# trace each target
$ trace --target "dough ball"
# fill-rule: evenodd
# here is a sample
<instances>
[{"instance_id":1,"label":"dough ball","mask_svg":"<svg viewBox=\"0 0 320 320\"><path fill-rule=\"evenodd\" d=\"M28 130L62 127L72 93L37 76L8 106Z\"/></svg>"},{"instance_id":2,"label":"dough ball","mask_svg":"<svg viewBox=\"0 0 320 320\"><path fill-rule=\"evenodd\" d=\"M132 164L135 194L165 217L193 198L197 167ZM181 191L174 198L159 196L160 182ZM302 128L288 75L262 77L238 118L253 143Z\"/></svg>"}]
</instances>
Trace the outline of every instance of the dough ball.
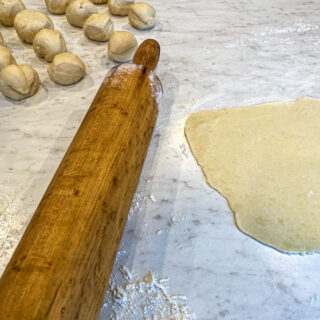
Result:
<instances>
[{"instance_id":1,"label":"dough ball","mask_svg":"<svg viewBox=\"0 0 320 320\"><path fill-rule=\"evenodd\" d=\"M39 87L39 77L37 72L31 67L26 65L22 65L18 66L14 64L10 64L0 71L0 90L3 95L10 98L14 100L21 100L29 97L35 94Z\"/></svg>"},{"instance_id":2,"label":"dough ball","mask_svg":"<svg viewBox=\"0 0 320 320\"><path fill-rule=\"evenodd\" d=\"M67 19L70 24L79 27L83 27L84 23L88 17L89 17L93 14L98 13L98 11L96 7L91 1L87 0L76 0L72 2L71 2L69 6L67 7L66 14Z\"/></svg>"},{"instance_id":3,"label":"dough ball","mask_svg":"<svg viewBox=\"0 0 320 320\"><path fill-rule=\"evenodd\" d=\"M0 45L4 45L4 40L2 35L0 31Z\"/></svg>"},{"instance_id":4,"label":"dough ball","mask_svg":"<svg viewBox=\"0 0 320 320\"><path fill-rule=\"evenodd\" d=\"M11 52L7 47L1 46L0 47L0 71L8 65L12 64L16 64L16 62L14 58L11 53Z\"/></svg>"},{"instance_id":5,"label":"dough ball","mask_svg":"<svg viewBox=\"0 0 320 320\"><path fill-rule=\"evenodd\" d=\"M27 9L19 12L16 16L14 20L14 26L19 37L24 41L28 43L32 44L33 40L36 34L41 30L46 28L49 29L55 29L52 20L45 14L41 12L33 10L27 10Z\"/></svg>"},{"instance_id":6,"label":"dough ball","mask_svg":"<svg viewBox=\"0 0 320 320\"><path fill-rule=\"evenodd\" d=\"M117 62L127 62L132 60L138 45L137 41L133 34L127 31L116 31L114 32L113 32L110 38L108 45L108 54L110 59Z\"/></svg>"},{"instance_id":7,"label":"dough ball","mask_svg":"<svg viewBox=\"0 0 320 320\"><path fill-rule=\"evenodd\" d=\"M137 29L143 30L152 28L155 26L156 22L156 10L150 5L146 3L137 3L133 5L132 5L129 10L129 16L128 16L130 24Z\"/></svg>"},{"instance_id":8,"label":"dough ball","mask_svg":"<svg viewBox=\"0 0 320 320\"><path fill-rule=\"evenodd\" d=\"M25 7L22 1L20 0L0 0L0 21L3 25L8 26L13 26L15 17L20 11L25 9Z\"/></svg>"},{"instance_id":9,"label":"dough ball","mask_svg":"<svg viewBox=\"0 0 320 320\"><path fill-rule=\"evenodd\" d=\"M109 15L104 13L98 13L90 16L85 22L83 27L85 35L90 39L96 41L105 41L109 40L110 35L113 33L114 27L113 23L111 20Z\"/></svg>"},{"instance_id":10,"label":"dough ball","mask_svg":"<svg viewBox=\"0 0 320 320\"><path fill-rule=\"evenodd\" d=\"M108 7L109 13L114 14L112 15L127 16L128 14L130 5L134 4L134 0L109 0L108 3Z\"/></svg>"},{"instance_id":11,"label":"dough ball","mask_svg":"<svg viewBox=\"0 0 320 320\"><path fill-rule=\"evenodd\" d=\"M45 0L46 6L49 12L53 14L64 14L69 3L68 4L68 0Z\"/></svg>"},{"instance_id":12,"label":"dough ball","mask_svg":"<svg viewBox=\"0 0 320 320\"><path fill-rule=\"evenodd\" d=\"M73 84L79 81L84 77L86 73L86 69L84 64L76 55L66 52L68 53L63 53L56 55L52 62L48 68L48 73L52 81L56 82L56 83L64 85L68 85Z\"/></svg>"},{"instance_id":13,"label":"dough ball","mask_svg":"<svg viewBox=\"0 0 320 320\"><path fill-rule=\"evenodd\" d=\"M64 39L62 35L59 31L55 30L47 29L43 29L37 33L33 40L33 48L35 52L40 58L44 58L46 61L51 62L55 56L60 53L66 52L66 44Z\"/></svg>"}]
</instances>

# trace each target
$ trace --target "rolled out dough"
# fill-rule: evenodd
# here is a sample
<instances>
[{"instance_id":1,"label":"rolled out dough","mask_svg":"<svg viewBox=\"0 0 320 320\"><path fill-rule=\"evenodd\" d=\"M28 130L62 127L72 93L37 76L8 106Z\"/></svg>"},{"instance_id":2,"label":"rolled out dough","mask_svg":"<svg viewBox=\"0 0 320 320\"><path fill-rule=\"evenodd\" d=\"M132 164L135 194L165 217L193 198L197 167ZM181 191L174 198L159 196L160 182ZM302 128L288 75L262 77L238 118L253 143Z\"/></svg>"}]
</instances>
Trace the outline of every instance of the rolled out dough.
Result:
<instances>
[{"instance_id":1,"label":"rolled out dough","mask_svg":"<svg viewBox=\"0 0 320 320\"><path fill-rule=\"evenodd\" d=\"M283 252L309 253L320 250L320 101L309 98L301 98L292 102L279 102L215 111L201 111L190 116L186 122L185 133L193 154L201 167L209 185L213 187L226 198L231 209L235 214L236 223L240 230L258 240Z\"/></svg>"}]
</instances>

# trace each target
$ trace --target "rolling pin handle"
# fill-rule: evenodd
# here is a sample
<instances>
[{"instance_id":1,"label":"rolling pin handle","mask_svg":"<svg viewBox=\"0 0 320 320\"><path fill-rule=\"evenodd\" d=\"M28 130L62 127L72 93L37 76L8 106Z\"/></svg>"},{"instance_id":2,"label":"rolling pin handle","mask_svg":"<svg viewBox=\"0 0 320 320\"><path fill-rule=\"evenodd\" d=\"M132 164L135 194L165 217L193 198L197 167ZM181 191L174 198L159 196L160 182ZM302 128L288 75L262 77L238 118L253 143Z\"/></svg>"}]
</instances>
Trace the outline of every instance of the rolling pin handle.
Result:
<instances>
[{"instance_id":1,"label":"rolling pin handle","mask_svg":"<svg viewBox=\"0 0 320 320\"><path fill-rule=\"evenodd\" d=\"M156 67L158 63L160 55L160 46L158 42L152 39L146 39L138 48L134 56L133 61L135 64L142 65L149 69L154 70Z\"/></svg>"}]
</instances>

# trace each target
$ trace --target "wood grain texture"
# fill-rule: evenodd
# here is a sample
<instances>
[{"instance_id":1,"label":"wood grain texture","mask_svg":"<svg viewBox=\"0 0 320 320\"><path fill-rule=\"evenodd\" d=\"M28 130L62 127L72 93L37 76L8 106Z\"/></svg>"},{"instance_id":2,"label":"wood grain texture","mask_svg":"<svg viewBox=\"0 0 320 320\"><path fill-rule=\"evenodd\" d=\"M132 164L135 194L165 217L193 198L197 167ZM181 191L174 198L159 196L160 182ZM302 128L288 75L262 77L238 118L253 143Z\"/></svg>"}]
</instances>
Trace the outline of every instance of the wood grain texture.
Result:
<instances>
[{"instance_id":1,"label":"wood grain texture","mask_svg":"<svg viewBox=\"0 0 320 320\"><path fill-rule=\"evenodd\" d=\"M155 70L156 67L158 63L160 56L160 46L158 42L152 39L147 39L140 45L136 51L133 61L136 64L140 64L146 67L151 70Z\"/></svg>"},{"instance_id":2,"label":"wood grain texture","mask_svg":"<svg viewBox=\"0 0 320 320\"><path fill-rule=\"evenodd\" d=\"M67 152L55 174L0 281L0 319L28 320L35 319L97 319L99 314L117 250L157 116L157 102L162 89L160 82L150 69L134 64L123 64L111 70L101 86ZM147 49L148 41L142 45Z\"/></svg>"}]
</instances>

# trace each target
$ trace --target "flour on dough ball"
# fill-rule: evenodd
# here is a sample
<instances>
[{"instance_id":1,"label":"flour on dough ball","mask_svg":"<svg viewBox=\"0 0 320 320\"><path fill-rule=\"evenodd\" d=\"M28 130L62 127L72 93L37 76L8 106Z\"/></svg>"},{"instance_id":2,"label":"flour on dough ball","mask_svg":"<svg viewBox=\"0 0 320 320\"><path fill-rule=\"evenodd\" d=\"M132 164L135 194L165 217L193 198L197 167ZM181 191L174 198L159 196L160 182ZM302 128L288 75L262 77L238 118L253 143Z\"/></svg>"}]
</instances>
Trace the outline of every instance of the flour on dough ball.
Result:
<instances>
[{"instance_id":1,"label":"flour on dough ball","mask_svg":"<svg viewBox=\"0 0 320 320\"><path fill-rule=\"evenodd\" d=\"M8 65L12 64L16 64L16 62L14 58L11 53L10 49L6 48L8 47L0 46L0 71Z\"/></svg>"},{"instance_id":2,"label":"flour on dough ball","mask_svg":"<svg viewBox=\"0 0 320 320\"><path fill-rule=\"evenodd\" d=\"M37 33L33 40L33 47L34 51L40 58L44 58L46 61L51 62L56 55L60 53L66 52L66 44L64 39L62 35L59 31L55 30L47 29L43 29Z\"/></svg>"},{"instance_id":3,"label":"flour on dough ball","mask_svg":"<svg viewBox=\"0 0 320 320\"><path fill-rule=\"evenodd\" d=\"M109 13L114 14L112 15L127 16L128 14L130 5L134 4L134 0L109 0L108 3L108 7Z\"/></svg>"},{"instance_id":4,"label":"flour on dough ball","mask_svg":"<svg viewBox=\"0 0 320 320\"><path fill-rule=\"evenodd\" d=\"M88 0L77 0L72 2L71 2L69 6L67 7L66 14L67 19L70 24L79 27L83 27L84 24L87 18L91 16L93 14L98 13L97 7L90 1Z\"/></svg>"},{"instance_id":5,"label":"flour on dough ball","mask_svg":"<svg viewBox=\"0 0 320 320\"><path fill-rule=\"evenodd\" d=\"M129 12L128 18L131 25L137 29L144 30L149 29L154 27L156 23L156 10L150 5L146 3L136 3L130 7Z\"/></svg>"},{"instance_id":6,"label":"flour on dough ball","mask_svg":"<svg viewBox=\"0 0 320 320\"><path fill-rule=\"evenodd\" d=\"M127 62L132 60L138 45L137 41L133 34L127 31L116 31L114 32L113 32L109 40L108 47L108 54L110 59L117 62Z\"/></svg>"},{"instance_id":7,"label":"flour on dough ball","mask_svg":"<svg viewBox=\"0 0 320 320\"><path fill-rule=\"evenodd\" d=\"M83 27L84 33L88 38L94 41L107 41L112 33L113 33L114 27L113 23L111 20L109 15L104 13L98 13L90 16L85 22Z\"/></svg>"},{"instance_id":8,"label":"flour on dough ball","mask_svg":"<svg viewBox=\"0 0 320 320\"><path fill-rule=\"evenodd\" d=\"M0 0L0 21L3 25L8 26L13 26L15 17L20 11L25 9L25 6L21 0Z\"/></svg>"},{"instance_id":9,"label":"flour on dough ball","mask_svg":"<svg viewBox=\"0 0 320 320\"><path fill-rule=\"evenodd\" d=\"M52 81L56 82L56 83L64 85L68 85L73 84L79 81L84 77L86 73L86 69L84 64L76 55L66 52L68 53L63 53L56 55L52 62L48 68L48 73Z\"/></svg>"},{"instance_id":10,"label":"flour on dough ball","mask_svg":"<svg viewBox=\"0 0 320 320\"><path fill-rule=\"evenodd\" d=\"M2 35L0 31L0 45L4 45L4 40Z\"/></svg>"},{"instance_id":11,"label":"flour on dough ball","mask_svg":"<svg viewBox=\"0 0 320 320\"><path fill-rule=\"evenodd\" d=\"M52 20L45 14L41 12L33 10L27 10L27 9L19 12L16 16L14 22L14 26L19 37L24 41L31 44L36 34L41 30L46 28L49 29L55 29Z\"/></svg>"},{"instance_id":12,"label":"flour on dough ball","mask_svg":"<svg viewBox=\"0 0 320 320\"><path fill-rule=\"evenodd\" d=\"M68 0L45 0L46 6L49 12L53 14L64 14L68 5Z\"/></svg>"},{"instance_id":13,"label":"flour on dough ball","mask_svg":"<svg viewBox=\"0 0 320 320\"><path fill-rule=\"evenodd\" d=\"M39 87L39 77L37 72L31 67L26 65L22 65L18 66L14 64L11 64L2 69L0 73L0 90L3 95L10 98L14 100L21 100L29 97L35 94Z\"/></svg>"}]
</instances>

